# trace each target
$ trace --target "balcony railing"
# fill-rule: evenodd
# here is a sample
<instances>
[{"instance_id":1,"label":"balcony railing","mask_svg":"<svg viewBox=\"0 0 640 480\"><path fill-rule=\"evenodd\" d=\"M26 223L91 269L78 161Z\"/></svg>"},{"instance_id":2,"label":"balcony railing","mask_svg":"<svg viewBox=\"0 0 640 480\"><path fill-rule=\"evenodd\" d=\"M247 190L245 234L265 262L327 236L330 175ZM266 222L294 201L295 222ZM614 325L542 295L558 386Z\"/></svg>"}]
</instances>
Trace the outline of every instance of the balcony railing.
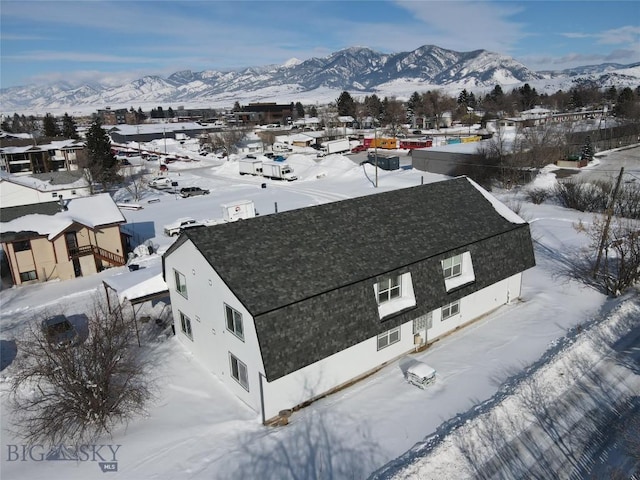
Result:
<instances>
[{"instance_id":1,"label":"balcony railing","mask_svg":"<svg viewBox=\"0 0 640 480\"><path fill-rule=\"evenodd\" d=\"M126 262L123 256L110 252L100 247L92 245L87 245L73 248L69 248L69 260L83 256L92 255L115 265L124 265Z\"/></svg>"}]
</instances>

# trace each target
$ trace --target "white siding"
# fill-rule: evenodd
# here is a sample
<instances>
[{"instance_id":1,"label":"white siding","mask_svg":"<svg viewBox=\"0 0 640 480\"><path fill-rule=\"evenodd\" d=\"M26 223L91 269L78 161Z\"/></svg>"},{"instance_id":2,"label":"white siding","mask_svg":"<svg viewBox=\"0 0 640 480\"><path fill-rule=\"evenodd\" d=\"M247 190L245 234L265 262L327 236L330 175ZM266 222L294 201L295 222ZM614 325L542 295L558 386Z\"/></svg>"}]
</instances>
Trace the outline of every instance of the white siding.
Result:
<instances>
[{"instance_id":1,"label":"white siding","mask_svg":"<svg viewBox=\"0 0 640 480\"><path fill-rule=\"evenodd\" d=\"M165 259L166 280L169 288L176 332L176 336L193 355L200 362L242 400L255 410L260 412L260 394L258 372L264 372L253 319L191 242L187 241ZM224 309L225 303L242 314L244 333L244 342L226 328ZM229 351L247 366L249 385L249 391L245 390L230 374ZM187 299L175 290L174 268L185 276L187 287ZM180 311L188 316L191 321L193 341L181 331Z\"/></svg>"},{"instance_id":2,"label":"white siding","mask_svg":"<svg viewBox=\"0 0 640 480\"><path fill-rule=\"evenodd\" d=\"M264 420L276 417L281 410L293 408L347 383L414 349L413 320L402 325L400 341L381 350L377 349L377 336L272 382L266 381L253 319L189 240L165 258L166 281L169 287L177 337L196 358L242 400L259 413L264 406ZM517 274L460 300L460 313L446 320L442 320L440 307L432 312L432 327L427 332L427 343L519 297L522 274ZM244 333L244 342L226 329L224 310L225 303L242 314ZM245 364L248 372L249 392L230 376L229 352ZM175 288L174 267L186 277L188 299L184 297ZM193 341L181 332L179 312L185 313L191 320Z\"/></svg>"},{"instance_id":3,"label":"white siding","mask_svg":"<svg viewBox=\"0 0 640 480\"><path fill-rule=\"evenodd\" d=\"M373 370L381 365L409 352L415 348L413 333L413 320L401 325L401 341L377 351L377 336L272 382L263 381L264 397L264 416L266 420L278 415L279 411L292 408L310 399L317 397ZM460 300L460 313L443 321L440 308L432 312L432 327L427 332L429 342L518 298L520 294L521 274L517 274L511 277L468 296Z\"/></svg>"},{"instance_id":4,"label":"white siding","mask_svg":"<svg viewBox=\"0 0 640 480\"><path fill-rule=\"evenodd\" d=\"M377 346L377 337L372 338L272 382L268 382L263 379L264 399L264 416L266 420L278 415L279 411L292 408L308 400L330 391L336 387L348 382L406 353L415 347L413 341L412 322L408 322L401 326L401 336L400 341L378 351Z\"/></svg>"},{"instance_id":5,"label":"white siding","mask_svg":"<svg viewBox=\"0 0 640 480\"><path fill-rule=\"evenodd\" d=\"M0 202L3 208L24 205L55 201L61 196L65 199L70 199L90 195L88 187L71 188L63 188L55 190L40 191L34 188L7 181L0 181Z\"/></svg>"},{"instance_id":6,"label":"white siding","mask_svg":"<svg viewBox=\"0 0 640 480\"><path fill-rule=\"evenodd\" d=\"M442 321L441 309L439 308L433 311L432 322L432 328L428 329L427 334L427 342L430 342L443 335L471 321L496 309L505 304L518 298L520 294L520 290L522 274L519 273L507 279L503 280L461 299L460 302L460 313Z\"/></svg>"}]
</instances>

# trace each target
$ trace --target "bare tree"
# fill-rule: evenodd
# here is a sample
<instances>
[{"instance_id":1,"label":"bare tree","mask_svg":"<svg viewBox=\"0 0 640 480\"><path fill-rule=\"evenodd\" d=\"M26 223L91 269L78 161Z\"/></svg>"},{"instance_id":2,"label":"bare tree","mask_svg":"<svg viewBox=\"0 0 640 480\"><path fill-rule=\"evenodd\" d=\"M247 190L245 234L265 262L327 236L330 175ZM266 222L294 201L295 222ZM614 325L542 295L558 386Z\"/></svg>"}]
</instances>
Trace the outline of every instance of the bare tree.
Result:
<instances>
[{"instance_id":1,"label":"bare tree","mask_svg":"<svg viewBox=\"0 0 640 480\"><path fill-rule=\"evenodd\" d=\"M247 128L233 128L221 132L209 134L209 141L214 149L224 149L227 156L237 151L237 146L241 140L242 140L246 137L248 130Z\"/></svg>"},{"instance_id":2,"label":"bare tree","mask_svg":"<svg viewBox=\"0 0 640 480\"><path fill-rule=\"evenodd\" d=\"M605 216L597 216L594 220L592 226L587 229L587 233L591 239L590 252L589 258L595 258L602 243L602 237L606 234L602 259L595 274L595 279L604 289L607 294L617 296L640 281L640 226L637 221L615 217L607 230Z\"/></svg>"},{"instance_id":3,"label":"bare tree","mask_svg":"<svg viewBox=\"0 0 640 480\"><path fill-rule=\"evenodd\" d=\"M23 341L18 341L18 355L10 382L11 388L10 397L16 433L30 443L49 441L53 444L77 445L111 432L116 425L127 422L136 415L142 412L151 395L152 387L142 349L135 344L136 335L132 325L132 319L125 316L119 311L110 312L105 302L96 299L91 311L87 312L88 326L88 337L79 343L64 347L51 343L37 319L31 323Z\"/></svg>"}]
</instances>

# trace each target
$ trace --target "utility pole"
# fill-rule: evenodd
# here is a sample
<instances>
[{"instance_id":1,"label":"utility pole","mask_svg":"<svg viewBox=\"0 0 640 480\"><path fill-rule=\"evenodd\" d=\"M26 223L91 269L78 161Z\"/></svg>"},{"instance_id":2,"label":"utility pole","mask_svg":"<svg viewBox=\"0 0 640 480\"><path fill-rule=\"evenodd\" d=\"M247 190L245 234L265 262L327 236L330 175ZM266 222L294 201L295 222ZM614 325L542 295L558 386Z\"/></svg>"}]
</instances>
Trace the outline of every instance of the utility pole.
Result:
<instances>
[{"instance_id":1,"label":"utility pole","mask_svg":"<svg viewBox=\"0 0 640 480\"><path fill-rule=\"evenodd\" d=\"M598 253L595 266L593 272L593 278L595 278L601 261L602 253L605 247L607 240L608 236L608 232L613 214L614 210L615 203L619 190L621 183L622 178L624 171L624 167L621 168L614 191L607 210L607 216L603 230L601 240L599 246Z\"/></svg>"},{"instance_id":2,"label":"utility pole","mask_svg":"<svg viewBox=\"0 0 640 480\"><path fill-rule=\"evenodd\" d=\"M374 123L374 146L375 166L375 188L379 187L378 186L378 164L377 143L377 128Z\"/></svg>"}]
</instances>

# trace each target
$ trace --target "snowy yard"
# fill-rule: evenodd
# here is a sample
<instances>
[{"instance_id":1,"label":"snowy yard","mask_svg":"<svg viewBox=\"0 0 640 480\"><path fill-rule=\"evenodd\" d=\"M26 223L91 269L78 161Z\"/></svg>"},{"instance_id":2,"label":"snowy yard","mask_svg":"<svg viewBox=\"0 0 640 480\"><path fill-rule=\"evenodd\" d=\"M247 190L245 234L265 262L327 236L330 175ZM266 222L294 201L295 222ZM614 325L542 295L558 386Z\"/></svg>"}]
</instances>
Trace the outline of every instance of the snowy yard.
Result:
<instances>
[{"instance_id":1,"label":"snowy yard","mask_svg":"<svg viewBox=\"0 0 640 480\"><path fill-rule=\"evenodd\" d=\"M527 459L563 457L556 452L546 457L559 444L557 436L585 423L583 408L590 412L607 402L622 408L640 394L640 377L637 361L624 364L615 354L614 341L640 326L640 303L636 294L612 300L573 278L571 271L575 257L589 240L573 228L578 221L590 222L590 215L549 204L527 204L522 193L501 191L493 193L507 205L521 205L520 215L531 224L537 266L524 273L521 299L438 341L427 350L402 358L371 376L294 413L287 427L263 427L258 414L241 402L188 354L174 337L144 344L157 361L154 374L159 380L156 398L144 418L139 418L97 443L118 445L116 478L203 479L367 478L376 471L379 478L489 478L499 468L527 472ZM211 195L184 199L172 193L148 189L138 201L142 210L122 210L127 220L126 230L140 243L148 241L160 255L176 240L163 235L163 226L183 216L209 220L221 217L220 204L251 199L261 215L435 181L445 178L413 170L379 171L379 189L373 188L374 169L370 165L362 167L342 155L328 156L319 161L301 153L288 158L300 180L286 183L238 175L237 163L205 160L172 168L170 174L181 187L195 185L211 190ZM99 477L101 460L47 462L37 455L16 457L9 446L22 443L11 431L11 416L6 403L6 379L12 375L12 365L5 366L5 354L33 315L62 305L67 314L80 314L96 293L101 294L104 277L129 274L125 266L85 278L7 289L0 292L3 360L2 381L2 479L82 479ZM594 458L578 441L561 451L567 462L538 465L537 479L583 465L583 457ZM403 373L412 360L422 360L437 369L437 381L423 391L407 383ZM145 313L153 317L164 305L145 305ZM555 177L547 171L536 182L548 186ZM161 261L157 253L139 261L151 265ZM559 424L544 424L560 413L567 420ZM129 200L124 190L115 195L118 202ZM558 412L542 412L537 406L553 406ZM524 452L534 439L537 451ZM597 420L606 424L608 409ZM585 437L599 432L583 428Z\"/></svg>"}]
</instances>

